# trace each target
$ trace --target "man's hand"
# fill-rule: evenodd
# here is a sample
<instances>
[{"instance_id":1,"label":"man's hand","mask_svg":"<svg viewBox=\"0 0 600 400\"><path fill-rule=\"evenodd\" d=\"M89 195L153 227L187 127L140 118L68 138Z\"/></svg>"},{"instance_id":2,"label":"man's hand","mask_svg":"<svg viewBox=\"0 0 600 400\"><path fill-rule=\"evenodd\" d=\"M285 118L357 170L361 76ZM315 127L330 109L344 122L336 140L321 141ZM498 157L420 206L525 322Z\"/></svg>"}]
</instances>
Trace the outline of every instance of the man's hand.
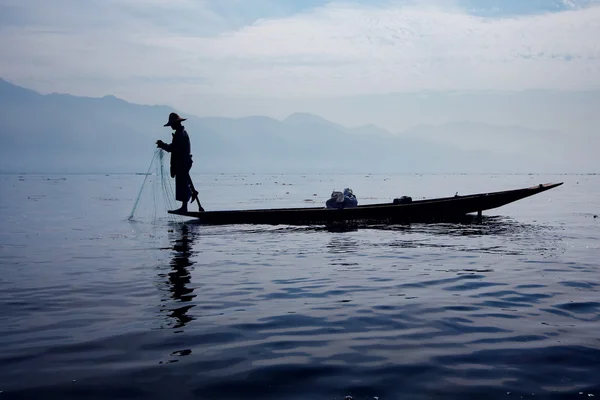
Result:
<instances>
[{"instance_id":1,"label":"man's hand","mask_svg":"<svg viewBox=\"0 0 600 400\"><path fill-rule=\"evenodd\" d=\"M165 143L161 140L157 140L156 143L157 147L162 149L163 147L164 149Z\"/></svg>"}]
</instances>

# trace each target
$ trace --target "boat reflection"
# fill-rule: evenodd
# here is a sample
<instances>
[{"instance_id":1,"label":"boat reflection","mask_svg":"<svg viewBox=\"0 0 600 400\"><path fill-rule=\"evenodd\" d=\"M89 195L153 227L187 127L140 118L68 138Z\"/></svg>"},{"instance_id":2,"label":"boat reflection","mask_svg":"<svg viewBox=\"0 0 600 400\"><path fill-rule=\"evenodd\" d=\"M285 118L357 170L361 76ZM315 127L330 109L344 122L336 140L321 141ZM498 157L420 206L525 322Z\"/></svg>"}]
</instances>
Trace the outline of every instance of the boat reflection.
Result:
<instances>
[{"instance_id":1,"label":"boat reflection","mask_svg":"<svg viewBox=\"0 0 600 400\"><path fill-rule=\"evenodd\" d=\"M487 216L479 217L472 215L467 215L457 220L433 223L405 223L387 224L363 222L346 222L342 221L329 225L296 226L292 225L277 226L261 225L249 227L240 225L233 228L229 227L227 232L254 234L268 232L290 233L307 232L347 233L365 231L391 231L408 234L417 233L448 236L471 236L506 235L544 230L550 231L558 228L542 224L522 223L504 216ZM216 226L215 230L219 231L223 229Z\"/></svg>"},{"instance_id":2,"label":"boat reflection","mask_svg":"<svg viewBox=\"0 0 600 400\"><path fill-rule=\"evenodd\" d=\"M171 269L168 274L158 274L162 278L167 278L167 283L170 294L170 298L162 300L167 303L163 311L167 311L172 324L171 329L177 329L182 328L191 321L196 318L188 313L195 305L190 303L196 295L193 287L190 287L191 278L190 269L194 263L191 256L195 253L192 249L196 234L194 227L186 224L176 224L173 228L173 235L170 241L172 244L172 256L170 264Z\"/></svg>"},{"instance_id":3,"label":"boat reflection","mask_svg":"<svg viewBox=\"0 0 600 400\"><path fill-rule=\"evenodd\" d=\"M353 257L359 251L359 241L352 237L344 234L340 234L331 236L329 243L326 246L328 255L329 265L334 267L346 269L360 266Z\"/></svg>"},{"instance_id":4,"label":"boat reflection","mask_svg":"<svg viewBox=\"0 0 600 400\"><path fill-rule=\"evenodd\" d=\"M556 228L545 225L525 223L519 222L507 217L501 216L484 216L480 218L475 216L467 215L460 220L450 222L430 224L424 223L371 226L368 229L387 231L401 231L407 233L420 233L432 235L455 236L498 236L540 231L543 230L550 231Z\"/></svg>"},{"instance_id":5,"label":"boat reflection","mask_svg":"<svg viewBox=\"0 0 600 400\"><path fill-rule=\"evenodd\" d=\"M339 254L356 253L359 247L358 241L354 238L343 235L337 235L331 237L329 242L326 246L329 254Z\"/></svg>"}]
</instances>

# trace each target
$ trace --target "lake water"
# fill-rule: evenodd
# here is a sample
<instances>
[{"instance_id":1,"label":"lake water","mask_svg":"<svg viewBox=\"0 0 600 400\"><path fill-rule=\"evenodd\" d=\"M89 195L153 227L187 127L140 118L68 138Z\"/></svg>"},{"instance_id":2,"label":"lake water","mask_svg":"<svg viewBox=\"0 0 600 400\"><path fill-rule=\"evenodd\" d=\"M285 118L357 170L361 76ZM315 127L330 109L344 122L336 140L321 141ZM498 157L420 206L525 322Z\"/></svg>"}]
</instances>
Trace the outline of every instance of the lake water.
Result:
<instances>
[{"instance_id":1,"label":"lake water","mask_svg":"<svg viewBox=\"0 0 600 400\"><path fill-rule=\"evenodd\" d=\"M167 218L159 180L148 176L133 220L127 220L145 177L133 175L1 175L0 185L0 399L346 399L512 399L582 399L600 395L600 218L600 176L596 175L208 175L192 175L206 210L323 205L332 190L351 186L362 205L408 195L416 199L519 188L549 182L566 182L563 186L486 213L482 224L404 226L336 232L320 228L257 226L203 227L178 217Z\"/></svg>"}]
</instances>

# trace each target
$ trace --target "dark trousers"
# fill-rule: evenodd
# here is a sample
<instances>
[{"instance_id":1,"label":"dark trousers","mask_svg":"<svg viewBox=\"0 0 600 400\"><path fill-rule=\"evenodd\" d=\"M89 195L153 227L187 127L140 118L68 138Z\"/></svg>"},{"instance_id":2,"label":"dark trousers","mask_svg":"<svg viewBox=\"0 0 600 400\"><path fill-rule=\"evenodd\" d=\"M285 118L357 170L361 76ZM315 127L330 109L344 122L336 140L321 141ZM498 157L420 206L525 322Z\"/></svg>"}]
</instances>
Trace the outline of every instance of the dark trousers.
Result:
<instances>
[{"instance_id":1,"label":"dark trousers","mask_svg":"<svg viewBox=\"0 0 600 400\"><path fill-rule=\"evenodd\" d=\"M191 197L191 189L190 185L189 174L185 172L175 174L175 196L177 201L181 201L187 203Z\"/></svg>"}]
</instances>

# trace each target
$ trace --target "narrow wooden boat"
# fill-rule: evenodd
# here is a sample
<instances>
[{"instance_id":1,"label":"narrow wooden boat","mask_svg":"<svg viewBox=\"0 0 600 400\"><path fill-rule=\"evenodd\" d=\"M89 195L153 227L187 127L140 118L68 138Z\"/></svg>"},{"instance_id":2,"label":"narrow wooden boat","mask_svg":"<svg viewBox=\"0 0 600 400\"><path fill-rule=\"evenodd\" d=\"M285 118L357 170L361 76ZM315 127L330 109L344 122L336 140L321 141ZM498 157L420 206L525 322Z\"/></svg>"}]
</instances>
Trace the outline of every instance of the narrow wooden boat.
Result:
<instances>
[{"instance_id":1,"label":"narrow wooden boat","mask_svg":"<svg viewBox=\"0 0 600 400\"><path fill-rule=\"evenodd\" d=\"M295 225L323 225L354 222L369 224L388 224L418 222L440 222L458 220L468 214L475 213L479 215L484 211L496 208L554 188L564 183L559 182L512 190L432 199L418 200L403 204L397 204L393 202L361 205L355 208L339 209L328 209L324 207L264 209L213 211L196 212L190 211L184 213L171 211L169 213L190 217L198 219L198 223L205 225L244 224Z\"/></svg>"}]
</instances>

